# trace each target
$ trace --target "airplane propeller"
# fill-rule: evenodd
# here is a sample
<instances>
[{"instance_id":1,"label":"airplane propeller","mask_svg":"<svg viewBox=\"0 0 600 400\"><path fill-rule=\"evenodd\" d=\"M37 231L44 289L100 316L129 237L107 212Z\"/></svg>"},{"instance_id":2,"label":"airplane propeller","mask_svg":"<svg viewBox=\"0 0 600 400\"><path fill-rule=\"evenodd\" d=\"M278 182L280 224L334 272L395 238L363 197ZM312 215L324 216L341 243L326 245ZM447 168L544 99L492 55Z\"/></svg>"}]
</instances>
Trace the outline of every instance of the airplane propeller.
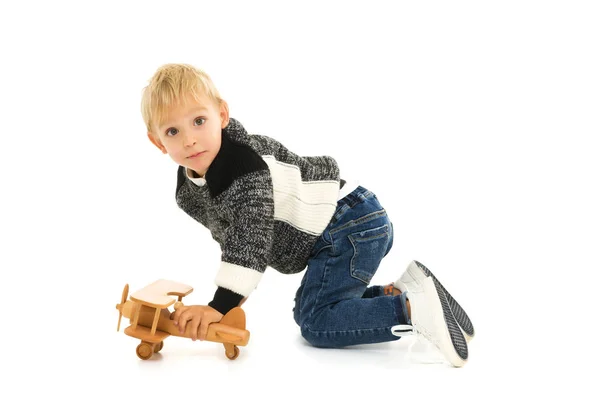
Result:
<instances>
[{"instance_id":1,"label":"airplane propeller","mask_svg":"<svg viewBox=\"0 0 600 400\"><path fill-rule=\"evenodd\" d=\"M120 325L122 316L122 309L123 305L126 301L128 296L129 286L130 285L126 284L123 290L122 295L121 303L116 305L116 309L120 310L119 311L119 315L117 331L121 330L120 329Z\"/></svg>"}]
</instances>

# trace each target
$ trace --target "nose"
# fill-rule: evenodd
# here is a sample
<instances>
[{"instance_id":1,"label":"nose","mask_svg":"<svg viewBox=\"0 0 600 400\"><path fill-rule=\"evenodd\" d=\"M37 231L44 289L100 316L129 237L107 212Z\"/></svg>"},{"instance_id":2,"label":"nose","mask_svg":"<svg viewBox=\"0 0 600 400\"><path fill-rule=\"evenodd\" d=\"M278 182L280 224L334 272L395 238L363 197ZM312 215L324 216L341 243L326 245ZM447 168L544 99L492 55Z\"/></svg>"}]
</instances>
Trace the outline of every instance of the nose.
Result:
<instances>
[{"instance_id":1,"label":"nose","mask_svg":"<svg viewBox=\"0 0 600 400\"><path fill-rule=\"evenodd\" d=\"M191 134L185 132L181 132L183 133L183 143L185 147L192 147L196 144L196 140L194 136Z\"/></svg>"}]
</instances>

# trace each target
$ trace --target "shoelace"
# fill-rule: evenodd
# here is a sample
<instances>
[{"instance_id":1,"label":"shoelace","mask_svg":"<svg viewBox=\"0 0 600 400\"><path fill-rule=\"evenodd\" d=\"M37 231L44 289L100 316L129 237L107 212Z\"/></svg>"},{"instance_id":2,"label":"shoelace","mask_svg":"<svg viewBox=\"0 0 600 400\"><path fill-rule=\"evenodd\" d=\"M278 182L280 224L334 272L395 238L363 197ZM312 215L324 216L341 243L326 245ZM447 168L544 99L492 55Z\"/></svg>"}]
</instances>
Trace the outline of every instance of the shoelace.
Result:
<instances>
[{"instance_id":1,"label":"shoelace","mask_svg":"<svg viewBox=\"0 0 600 400\"><path fill-rule=\"evenodd\" d=\"M396 325L391 328L391 333L395 336L400 337L408 335L412 335L414 332L414 327L411 325Z\"/></svg>"}]
</instances>

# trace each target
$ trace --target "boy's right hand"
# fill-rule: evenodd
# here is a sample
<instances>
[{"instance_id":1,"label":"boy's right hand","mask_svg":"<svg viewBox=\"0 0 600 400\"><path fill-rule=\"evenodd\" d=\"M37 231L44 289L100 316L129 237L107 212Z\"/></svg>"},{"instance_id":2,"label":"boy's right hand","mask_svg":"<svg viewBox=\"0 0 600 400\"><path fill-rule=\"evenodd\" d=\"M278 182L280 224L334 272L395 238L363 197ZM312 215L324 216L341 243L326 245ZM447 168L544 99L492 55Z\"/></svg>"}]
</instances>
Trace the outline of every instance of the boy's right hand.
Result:
<instances>
[{"instance_id":1,"label":"boy's right hand","mask_svg":"<svg viewBox=\"0 0 600 400\"><path fill-rule=\"evenodd\" d=\"M206 305L194 305L190 306L180 305L176 309L171 315L170 318L178 328L180 334L184 333L189 321L190 323L190 337L194 340L206 340L209 325L214 322L218 322L223 318L223 314L211 307Z\"/></svg>"}]
</instances>

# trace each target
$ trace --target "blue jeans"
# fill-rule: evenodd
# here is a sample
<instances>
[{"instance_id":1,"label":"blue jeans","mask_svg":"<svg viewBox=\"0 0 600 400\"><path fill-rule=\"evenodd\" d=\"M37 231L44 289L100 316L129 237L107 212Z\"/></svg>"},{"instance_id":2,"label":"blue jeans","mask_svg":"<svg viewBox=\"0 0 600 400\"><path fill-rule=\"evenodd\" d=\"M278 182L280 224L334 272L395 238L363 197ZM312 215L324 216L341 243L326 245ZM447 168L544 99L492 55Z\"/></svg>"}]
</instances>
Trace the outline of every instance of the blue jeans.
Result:
<instances>
[{"instance_id":1,"label":"blue jeans","mask_svg":"<svg viewBox=\"0 0 600 400\"><path fill-rule=\"evenodd\" d=\"M332 348L361 344L384 342L400 339L391 333L392 325L407 324L408 318L405 302L405 295L385 296L381 286L368 286L384 256L388 254L393 244L393 226L375 194L359 185L354 191L338 201L336 210L330 222L317 241L310 255L306 271L295 297L294 318L301 329L302 336L313 346Z\"/></svg>"}]
</instances>

